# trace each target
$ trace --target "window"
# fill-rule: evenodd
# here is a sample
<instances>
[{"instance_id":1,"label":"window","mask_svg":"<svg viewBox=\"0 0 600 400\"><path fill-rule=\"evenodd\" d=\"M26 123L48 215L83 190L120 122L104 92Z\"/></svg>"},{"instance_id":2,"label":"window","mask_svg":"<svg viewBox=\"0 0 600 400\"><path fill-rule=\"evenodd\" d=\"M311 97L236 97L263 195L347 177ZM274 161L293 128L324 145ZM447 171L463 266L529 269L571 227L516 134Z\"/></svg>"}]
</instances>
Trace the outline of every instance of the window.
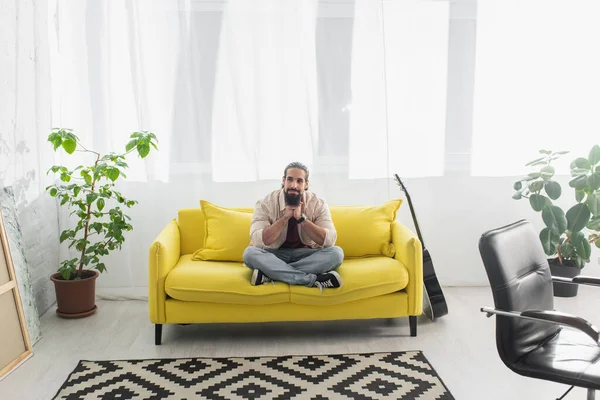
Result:
<instances>
[{"instance_id":1,"label":"window","mask_svg":"<svg viewBox=\"0 0 600 400\"><path fill-rule=\"evenodd\" d=\"M355 12L352 63L352 103L350 107L349 177L363 179L389 177L395 172L407 177L443 175L446 100L449 6L445 1L385 1L357 0Z\"/></svg>"},{"instance_id":2,"label":"window","mask_svg":"<svg viewBox=\"0 0 600 400\"><path fill-rule=\"evenodd\" d=\"M525 163L536 158L540 149L572 151L555 168L568 175L568 165L574 157L587 156L600 131L600 31L600 2L593 0L560 1L556 0L479 0L478 7L475 76L472 174L479 176L501 176L520 175L526 172Z\"/></svg>"}]
</instances>

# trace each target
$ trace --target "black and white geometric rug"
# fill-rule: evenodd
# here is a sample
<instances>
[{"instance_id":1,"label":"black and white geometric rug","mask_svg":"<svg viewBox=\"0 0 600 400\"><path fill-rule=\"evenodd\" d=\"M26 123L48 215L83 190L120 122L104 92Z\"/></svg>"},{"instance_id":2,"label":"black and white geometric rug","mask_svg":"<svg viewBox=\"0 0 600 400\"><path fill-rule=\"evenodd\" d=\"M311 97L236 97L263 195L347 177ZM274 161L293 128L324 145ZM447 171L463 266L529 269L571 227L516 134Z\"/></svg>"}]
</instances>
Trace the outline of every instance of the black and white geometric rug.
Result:
<instances>
[{"instance_id":1,"label":"black and white geometric rug","mask_svg":"<svg viewBox=\"0 0 600 400\"><path fill-rule=\"evenodd\" d=\"M447 400L454 399L438 375L421 351L328 355L302 355L290 356L128 360L118 361L80 361L53 399L150 399L271 400L305 399L310 400L337 399L429 399Z\"/></svg>"}]
</instances>

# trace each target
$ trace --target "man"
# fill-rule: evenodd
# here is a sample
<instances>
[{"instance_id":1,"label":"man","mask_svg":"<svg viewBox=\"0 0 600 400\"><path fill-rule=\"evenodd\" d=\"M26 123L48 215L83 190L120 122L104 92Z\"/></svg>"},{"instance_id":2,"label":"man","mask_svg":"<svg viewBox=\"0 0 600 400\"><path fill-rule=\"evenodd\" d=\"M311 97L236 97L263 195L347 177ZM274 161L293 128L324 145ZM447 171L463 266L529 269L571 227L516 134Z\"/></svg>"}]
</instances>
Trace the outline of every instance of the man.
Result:
<instances>
[{"instance_id":1,"label":"man","mask_svg":"<svg viewBox=\"0 0 600 400\"><path fill-rule=\"evenodd\" d=\"M282 188L274 191L256 203L250 230L251 245L243 252L244 263L253 270L251 285L258 285L272 281L281 281L290 284L322 288L338 288L343 284L340 275L334 271L342 263L344 256L342 248L334 246L337 234L326 202L307 190L309 185L309 170L303 163L293 162L286 166L282 180Z\"/></svg>"}]
</instances>

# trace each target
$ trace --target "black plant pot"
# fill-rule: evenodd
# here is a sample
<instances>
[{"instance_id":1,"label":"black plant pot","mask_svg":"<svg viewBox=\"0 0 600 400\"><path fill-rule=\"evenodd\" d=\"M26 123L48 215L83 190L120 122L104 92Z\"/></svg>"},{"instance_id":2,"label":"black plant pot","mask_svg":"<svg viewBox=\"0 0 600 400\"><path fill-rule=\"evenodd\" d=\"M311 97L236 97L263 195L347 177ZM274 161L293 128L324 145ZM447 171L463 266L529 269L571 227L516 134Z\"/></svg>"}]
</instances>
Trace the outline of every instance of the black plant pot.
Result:
<instances>
[{"instance_id":1,"label":"black plant pot","mask_svg":"<svg viewBox=\"0 0 600 400\"><path fill-rule=\"evenodd\" d=\"M577 266L576 262L572 260L563 260L563 264L560 263L557 257L553 259L548 259L549 264L552 276L571 278L579 275L581 270ZM575 297L578 292L578 285L558 282L553 282L554 296L559 297Z\"/></svg>"}]
</instances>

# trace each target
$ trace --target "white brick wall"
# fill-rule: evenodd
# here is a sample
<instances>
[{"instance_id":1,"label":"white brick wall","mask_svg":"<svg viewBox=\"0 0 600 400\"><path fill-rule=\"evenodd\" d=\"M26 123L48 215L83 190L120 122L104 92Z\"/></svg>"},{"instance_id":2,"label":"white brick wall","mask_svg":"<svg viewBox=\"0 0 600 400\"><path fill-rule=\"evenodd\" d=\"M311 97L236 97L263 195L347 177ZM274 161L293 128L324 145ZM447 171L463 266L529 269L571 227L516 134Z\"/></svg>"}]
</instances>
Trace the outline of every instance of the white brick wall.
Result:
<instances>
[{"instance_id":1,"label":"white brick wall","mask_svg":"<svg viewBox=\"0 0 600 400\"><path fill-rule=\"evenodd\" d=\"M25 253L28 263L38 309L41 315L56 302L53 284L48 277L57 270L59 264L58 249L59 238L57 213L55 200L47 195L42 195L29 204L19 208L19 221L25 244Z\"/></svg>"}]
</instances>

